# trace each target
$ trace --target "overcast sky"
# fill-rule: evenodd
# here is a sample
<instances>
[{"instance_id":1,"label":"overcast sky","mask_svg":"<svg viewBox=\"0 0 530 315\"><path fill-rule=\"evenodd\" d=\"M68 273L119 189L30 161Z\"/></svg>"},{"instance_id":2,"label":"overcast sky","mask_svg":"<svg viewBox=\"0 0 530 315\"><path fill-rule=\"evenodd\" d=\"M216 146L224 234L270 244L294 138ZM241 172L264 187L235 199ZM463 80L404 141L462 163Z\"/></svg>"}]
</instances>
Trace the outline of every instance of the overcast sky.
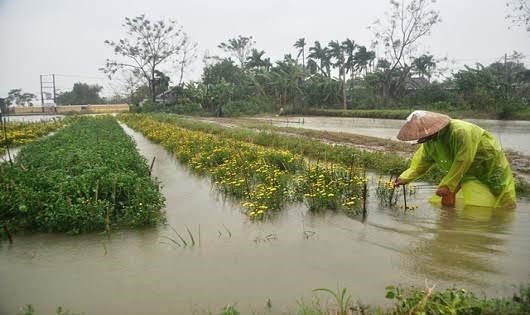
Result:
<instances>
[{"instance_id":1,"label":"overcast sky","mask_svg":"<svg viewBox=\"0 0 530 315\"><path fill-rule=\"evenodd\" d=\"M150 20L175 19L194 42L198 42L199 56L208 50L211 55L224 55L216 45L239 35L252 36L256 42L255 48L266 51L266 56L275 62L288 52L296 55L293 43L303 36L310 45L317 39L326 45L330 40L354 39L356 43L369 46L373 38L372 32L367 29L376 19L384 17L384 13L390 10L389 0L329 0L325 1L279 0L108 0L0 0L0 97L5 97L10 89L21 88L25 91L40 95L39 75L55 73L57 88L63 91L72 89L72 84L79 81L104 86L104 95L110 95L119 84L108 81L98 69L104 65L106 58L112 57L112 50L102 41L122 39L124 17L145 14ZM526 56L525 62L528 68L530 64L530 34L522 27L511 27L505 19L507 13L506 0L438 0L432 7L440 12L442 22L434 26L432 34L422 40L422 48L434 54L436 58L446 57L455 62L452 67L457 68L465 64L474 65L477 61L486 65L501 59L505 53L520 52ZM203 62L199 57L187 75L187 79L199 79ZM177 76L174 72L168 74L176 80Z\"/></svg>"}]
</instances>

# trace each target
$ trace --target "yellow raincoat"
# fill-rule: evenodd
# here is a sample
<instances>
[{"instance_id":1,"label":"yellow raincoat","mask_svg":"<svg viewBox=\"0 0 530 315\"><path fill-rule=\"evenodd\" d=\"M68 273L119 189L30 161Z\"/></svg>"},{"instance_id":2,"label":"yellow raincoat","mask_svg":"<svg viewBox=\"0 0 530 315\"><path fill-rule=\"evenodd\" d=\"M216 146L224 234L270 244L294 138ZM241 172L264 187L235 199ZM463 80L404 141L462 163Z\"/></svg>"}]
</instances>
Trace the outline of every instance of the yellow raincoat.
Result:
<instances>
[{"instance_id":1,"label":"yellow raincoat","mask_svg":"<svg viewBox=\"0 0 530 315\"><path fill-rule=\"evenodd\" d=\"M496 140L490 133L475 125L461 120L452 119L447 126L440 130L435 138L422 144L413 156L410 167L399 176L405 184L419 177L429 170L432 165L437 164L446 174L438 185L439 187L446 186L452 192L459 191L456 197L457 203L463 201L465 206L475 206L513 208L516 204L515 186L510 166L502 150ZM440 197L434 196L431 201L440 203Z\"/></svg>"}]
</instances>

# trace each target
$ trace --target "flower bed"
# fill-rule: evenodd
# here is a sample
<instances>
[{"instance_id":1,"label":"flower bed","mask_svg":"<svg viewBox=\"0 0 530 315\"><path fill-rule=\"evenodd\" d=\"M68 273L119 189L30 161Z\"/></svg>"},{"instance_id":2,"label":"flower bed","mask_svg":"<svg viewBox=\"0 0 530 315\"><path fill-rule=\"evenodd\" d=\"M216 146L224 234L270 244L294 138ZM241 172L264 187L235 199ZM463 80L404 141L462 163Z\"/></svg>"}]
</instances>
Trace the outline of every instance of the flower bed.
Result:
<instances>
[{"instance_id":1,"label":"flower bed","mask_svg":"<svg viewBox=\"0 0 530 315\"><path fill-rule=\"evenodd\" d=\"M6 146L6 144L10 146L18 146L26 144L38 138L46 135L64 126L62 120L47 120L49 121L31 122L8 122L4 125L3 121L0 131L0 154L4 153Z\"/></svg>"},{"instance_id":2,"label":"flower bed","mask_svg":"<svg viewBox=\"0 0 530 315\"><path fill-rule=\"evenodd\" d=\"M147 116L137 115L121 115L120 119L133 128L142 132L150 139L161 144L175 155L183 163L199 175L209 176L219 191L242 201L245 212L251 219L261 219L284 207L286 203L296 201L305 201L310 210L339 209L351 211L358 208L364 176L355 173L354 169L349 170L339 166L309 166L302 156L283 150L268 148L245 142L202 132L186 130L170 123L161 122Z\"/></svg>"}]
</instances>

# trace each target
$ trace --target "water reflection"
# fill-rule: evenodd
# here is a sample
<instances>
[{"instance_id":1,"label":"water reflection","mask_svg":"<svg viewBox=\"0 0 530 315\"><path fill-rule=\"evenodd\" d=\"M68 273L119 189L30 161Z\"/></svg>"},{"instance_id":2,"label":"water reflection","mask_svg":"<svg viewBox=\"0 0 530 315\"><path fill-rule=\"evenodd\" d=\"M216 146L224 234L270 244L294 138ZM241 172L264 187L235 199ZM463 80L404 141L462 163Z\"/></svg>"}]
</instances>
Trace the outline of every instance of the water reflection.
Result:
<instances>
[{"instance_id":1,"label":"water reflection","mask_svg":"<svg viewBox=\"0 0 530 315\"><path fill-rule=\"evenodd\" d=\"M506 241L506 235L511 234L511 228L515 212L501 209L478 207L466 207L462 209L443 209L433 229L429 229L414 242L410 248L411 258L408 262L413 272L423 275L428 278L484 285L488 283L483 274L502 274L501 269L492 258L499 255L506 255L504 248Z\"/></svg>"},{"instance_id":2,"label":"water reflection","mask_svg":"<svg viewBox=\"0 0 530 315\"><path fill-rule=\"evenodd\" d=\"M63 118L65 116L61 115L18 115L14 116L12 115L9 115L5 116L8 121L15 122L34 122L51 120Z\"/></svg>"}]
</instances>

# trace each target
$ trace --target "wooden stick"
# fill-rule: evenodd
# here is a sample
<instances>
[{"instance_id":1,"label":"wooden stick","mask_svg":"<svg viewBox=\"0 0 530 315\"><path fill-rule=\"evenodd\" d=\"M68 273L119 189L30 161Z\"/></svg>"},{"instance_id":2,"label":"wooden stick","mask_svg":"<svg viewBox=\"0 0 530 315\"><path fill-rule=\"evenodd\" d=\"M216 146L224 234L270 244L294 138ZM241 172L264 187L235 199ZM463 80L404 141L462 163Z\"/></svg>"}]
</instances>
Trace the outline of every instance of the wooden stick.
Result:
<instances>
[{"instance_id":1,"label":"wooden stick","mask_svg":"<svg viewBox=\"0 0 530 315\"><path fill-rule=\"evenodd\" d=\"M407 210L407 206L406 193L406 185L403 185L403 193L404 203L404 207L405 211Z\"/></svg>"},{"instance_id":2,"label":"wooden stick","mask_svg":"<svg viewBox=\"0 0 530 315\"><path fill-rule=\"evenodd\" d=\"M152 162L150 166L149 174L151 177L152 171L156 157L157 156L154 156Z\"/></svg>"},{"instance_id":3,"label":"wooden stick","mask_svg":"<svg viewBox=\"0 0 530 315\"><path fill-rule=\"evenodd\" d=\"M363 218L365 218L367 213L366 205L367 195L367 189L366 172L366 168L363 173L363 210Z\"/></svg>"},{"instance_id":4,"label":"wooden stick","mask_svg":"<svg viewBox=\"0 0 530 315\"><path fill-rule=\"evenodd\" d=\"M8 229L7 224L4 224L3 227L5 233L8 239L10 244L14 243L13 242L12 236L11 235Z\"/></svg>"}]
</instances>

